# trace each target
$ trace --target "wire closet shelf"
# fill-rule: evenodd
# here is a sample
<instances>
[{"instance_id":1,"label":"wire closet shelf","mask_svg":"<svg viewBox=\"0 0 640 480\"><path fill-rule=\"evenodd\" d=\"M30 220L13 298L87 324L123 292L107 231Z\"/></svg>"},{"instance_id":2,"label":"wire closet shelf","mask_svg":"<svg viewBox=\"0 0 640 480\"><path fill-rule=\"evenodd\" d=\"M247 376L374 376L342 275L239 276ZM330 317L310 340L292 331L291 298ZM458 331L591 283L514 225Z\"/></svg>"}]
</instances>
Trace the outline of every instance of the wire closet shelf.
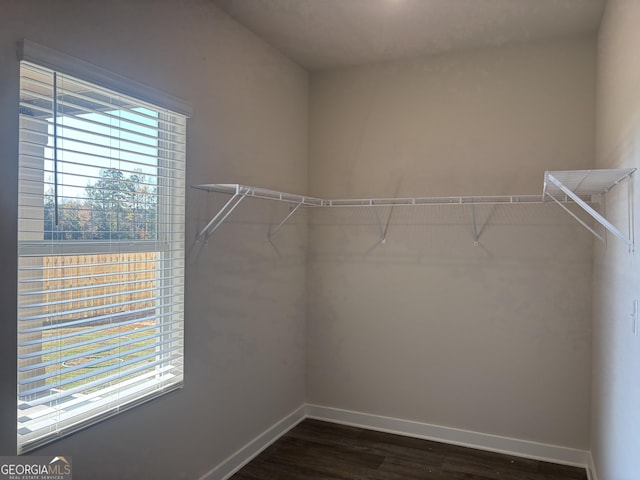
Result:
<instances>
[{"instance_id":1,"label":"wire closet shelf","mask_svg":"<svg viewBox=\"0 0 640 480\"><path fill-rule=\"evenodd\" d=\"M253 198L283 202L293 205L292 211L270 232L269 236L274 235L299 208L350 207L371 207L465 205L537 204L552 201L556 203L599 239L605 238L566 206L574 203L611 233L622 241L633 251L633 242L630 236L623 233L589 204L601 202L604 195L621 182L631 178L636 168L626 169L602 169L559 171L545 171L543 191L541 195L460 196L376 198L326 199L283 192L239 184L200 184L192 187L200 190L230 195L229 199L212 217L200 231L195 240L200 241L209 237L217 230L245 198ZM632 217L630 213L630 232L632 232ZM473 242L477 244L476 234Z\"/></svg>"}]
</instances>

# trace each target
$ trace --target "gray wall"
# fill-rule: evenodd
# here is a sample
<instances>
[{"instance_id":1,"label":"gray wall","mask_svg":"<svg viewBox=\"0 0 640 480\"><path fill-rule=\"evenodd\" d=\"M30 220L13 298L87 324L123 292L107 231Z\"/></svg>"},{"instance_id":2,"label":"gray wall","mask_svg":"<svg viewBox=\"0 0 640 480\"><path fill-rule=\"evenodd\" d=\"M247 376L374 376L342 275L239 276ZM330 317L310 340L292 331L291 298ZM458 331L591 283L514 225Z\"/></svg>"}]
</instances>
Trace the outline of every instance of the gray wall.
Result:
<instances>
[{"instance_id":1,"label":"gray wall","mask_svg":"<svg viewBox=\"0 0 640 480\"><path fill-rule=\"evenodd\" d=\"M193 102L196 112L188 124L187 184L236 182L256 184L269 188L303 192L306 188L308 74L223 14L207 0L161 1L0 1L0 6L0 157L3 168L0 187L3 227L0 231L0 250L2 318L0 329L0 455L15 454L15 364L17 125L18 69L15 52L18 39L27 38ZM304 402L305 269L306 227L304 216L279 232L273 246L264 240L268 226L288 211L281 206L247 202L204 248L193 247L194 234L223 199L190 189L187 193L186 376L184 389L85 430L33 453L72 455L77 478L167 478L197 478Z\"/></svg>"},{"instance_id":2,"label":"gray wall","mask_svg":"<svg viewBox=\"0 0 640 480\"><path fill-rule=\"evenodd\" d=\"M606 248L595 248L593 327L592 453L598 476L600 480L636 480L640 471L640 457L637 452L640 442L640 380L640 332L634 336L632 326L633 300L640 300L640 265L637 252L630 255L623 243L610 236ZM600 31L598 45L596 163L599 168L640 167L640 64L638 60L638 46L640 42L640 2L633 0L609 0L607 4ZM637 172L631 182L614 188L607 201L607 215L623 232L627 232L629 224L629 211L628 204L630 195L635 206L635 239L638 244L640 221L639 211L640 193Z\"/></svg>"},{"instance_id":3,"label":"gray wall","mask_svg":"<svg viewBox=\"0 0 640 480\"><path fill-rule=\"evenodd\" d=\"M476 208L480 245L474 248L469 207L398 208L393 211L385 245L380 245L377 222L373 211L349 209L313 213L310 222L307 396L310 403L587 450L589 443L590 339L592 237L555 205ZM595 115L595 38L583 38L433 57L416 60L313 73L311 77L310 124L310 195L333 197L540 194L545 169L576 169L593 167ZM380 209L381 224L386 225L390 209Z\"/></svg>"}]
</instances>

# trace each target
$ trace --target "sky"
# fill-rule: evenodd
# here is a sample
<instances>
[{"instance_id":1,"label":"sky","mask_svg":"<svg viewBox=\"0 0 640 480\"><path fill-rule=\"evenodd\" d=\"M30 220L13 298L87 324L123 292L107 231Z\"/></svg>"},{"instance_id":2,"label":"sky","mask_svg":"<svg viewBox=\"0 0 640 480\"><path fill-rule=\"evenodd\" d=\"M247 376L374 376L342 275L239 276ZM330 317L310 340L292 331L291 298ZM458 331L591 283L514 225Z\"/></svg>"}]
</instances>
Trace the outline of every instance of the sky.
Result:
<instances>
[{"instance_id":1,"label":"sky","mask_svg":"<svg viewBox=\"0 0 640 480\"><path fill-rule=\"evenodd\" d=\"M139 106L135 111L116 110L102 113L89 113L77 115L59 115L57 144L58 154L58 196L61 201L68 199L82 199L87 197L86 188L89 183L94 184L100 177L101 170L114 168L123 171L126 177L134 173L141 173L145 175L148 182L155 186L158 161L158 126L157 113ZM45 193L53 191L54 179L54 151L53 118L49 118L48 143L44 153L45 159Z\"/></svg>"}]
</instances>

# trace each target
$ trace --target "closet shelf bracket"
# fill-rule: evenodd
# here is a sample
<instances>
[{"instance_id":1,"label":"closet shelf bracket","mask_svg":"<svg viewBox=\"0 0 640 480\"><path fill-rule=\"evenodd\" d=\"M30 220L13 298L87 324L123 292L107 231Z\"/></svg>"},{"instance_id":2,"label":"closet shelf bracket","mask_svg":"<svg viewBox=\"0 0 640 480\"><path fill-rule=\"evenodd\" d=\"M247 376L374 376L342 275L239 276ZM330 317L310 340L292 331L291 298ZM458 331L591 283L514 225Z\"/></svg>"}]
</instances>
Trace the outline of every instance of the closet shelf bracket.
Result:
<instances>
[{"instance_id":1,"label":"closet shelf bracket","mask_svg":"<svg viewBox=\"0 0 640 480\"><path fill-rule=\"evenodd\" d=\"M606 238L598 233L566 206L557 196L565 196L569 198L609 232L626 244L630 252L634 252L633 231L633 212L632 203L633 199L631 193L629 197L629 235L624 234L601 214L588 204L583 198L591 197L592 201L599 199L624 180L630 179L636 168L623 169L574 170L568 171L546 171L544 177L543 198L548 197L560 206L584 227L602 241Z\"/></svg>"},{"instance_id":2,"label":"closet shelf bracket","mask_svg":"<svg viewBox=\"0 0 640 480\"><path fill-rule=\"evenodd\" d=\"M473 241L475 247L479 246L479 235L477 227L476 215L475 204L471 204L472 213L472 217L473 237Z\"/></svg>"},{"instance_id":3,"label":"closet shelf bracket","mask_svg":"<svg viewBox=\"0 0 640 480\"><path fill-rule=\"evenodd\" d=\"M231 213L233 212L246 196L246 193L235 192L232 196L209 221L206 225L199 233L196 238L196 241L200 241L204 238L205 240L217 230Z\"/></svg>"},{"instance_id":4,"label":"closet shelf bracket","mask_svg":"<svg viewBox=\"0 0 640 480\"><path fill-rule=\"evenodd\" d=\"M374 207L374 211L379 232L380 236L380 241L378 242L382 245L386 244L386 241L389 228L390 225L394 207L392 206L387 217L387 220L384 226L383 225L377 208Z\"/></svg>"},{"instance_id":5,"label":"closet shelf bracket","mask_svg":"<svg viewBox=\"0 0 640 480\"><path fill-rule=\"evenodd\" d=\"M213 216L196 237L196 241L200 241L204 238L205 240L215 232L236 208L245 198L255 198L285 202L295 205L286 217L275 227L269 232L267 236L269 240L291 217L302 206L308 207L323 206L323 200L312 197L305 196L276 191L238 184L203 184L193 186L193 188L209 192L220 193L232 196Z\"/></svg>"},{"instance_id":6,"label":"closet shelf bracket","mask_svg":"<svg viewBox=\"0 0 640 480\"><path fill-rule=\"evenodd\" d=\"M380 236L380 241L379 243L383 245L386 243L386 236L385 231L382 225L379 214L377 209L374 209L375 216Z\"/></svg>"},{"instance_id":7,"label":"closet shelf bracket","mask_svg":"<svg viewBox=\"0 0 640 480\"><path fill-rule=\"evenodd\" d=\"M296 204L280 223L271 230L269 232L267 236L268 240L271 240L272 238L278 231L295 213L303 204L301 201L300 203Z\"/></svg>"}]
</instances>

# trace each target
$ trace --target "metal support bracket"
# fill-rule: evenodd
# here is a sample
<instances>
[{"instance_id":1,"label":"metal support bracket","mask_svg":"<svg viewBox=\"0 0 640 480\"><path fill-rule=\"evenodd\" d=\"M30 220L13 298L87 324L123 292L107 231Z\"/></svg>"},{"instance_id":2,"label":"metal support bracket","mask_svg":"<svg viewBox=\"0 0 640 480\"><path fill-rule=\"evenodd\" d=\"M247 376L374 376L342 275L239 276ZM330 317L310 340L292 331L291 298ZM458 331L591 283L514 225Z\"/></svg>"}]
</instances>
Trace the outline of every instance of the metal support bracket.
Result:
<instances>
[{"instance_id":1,"label":"metal support bracket","mask_svg":"<svg viewBox=\"0 0 640 480\"><path fill-rule=\"evenodd\" d=\"M378 210L374 207L374 211L379 231L380 235L380 244L384 245L386 242L386 231L383 227L379 215Z\"/></svg>"},{"instance_id":2,"label":"metal support bracket","mask_svg":"<svg viewBox=\"0 0 640 480\"><path fill-rule=\"evenodd\" d=\"M203 237L206 239L211 235L219 228L229 215L233 212L246 196L246 192L241 194L238 190L211 219L199 233L196 238L196 241L201 241Z\"/></svg>"},{"instance_id":3,"label":"metal support bracket","mask_svg":"<svg viewBox=\"0 0 640 480\"><path fill-rule=\"evenodd\" d=\"M374 211L380 235L380 244L386 244L386 239L391 221L393 213L394 206L391 206L387 221L384 227L383 227L378 211L378 209L374 207Z\"/></svg>"},{"instance_id":4,"label":"metal support bracket","mask_svg":"<svg viewBox=\"0 0 640 480\"><path fill-rule=\"evenodd\" d=\"M300 202L293 208L291 210L279 224L271 230L269 232L267 235L268 240L271 240L272 238L277 232L295 213L303 204L304 203Z\"/></svg>"},{"instance_id":5,"label":"metal support bracket","mask_svg":"<svg viewBox=\"0 0 640 480\"><path fill-rule=\"evenodd\" d=\"M601 241L605 242L605 238L593 229L573 212L564 204L553 196L547 193L547 194L551 199L571 216L585 228L589 231Z\"/></svg>"},{"instance_id":6,"label":"metal support bracket","mask_svg":"<svg viewBox=\"0 0 640 480\"><path fill-rule=\"evenodd\" d=\"M624 170L614 170L563 172L545 172L543 196L548 196L559 205L583 226L602 241L606 241L604 237L596 232L574 213L565 206L551 192L558 191L563 193L608 231L627 245L630 253L634 252L634 243L631 236L628 237L581 198L580 194L593 195L604 194L623 180L631 177L635 169L628 169ZM569 180L575 180L577 174L582 175L574 189L569 188L564 182L558 179L564 175ZM588 180L592 172L599 172L602 179ZM604 173L611 173L611 178L605 178ZM633 219L630 216L630 230L633 230L631 223ZM589 190L583 185L592 185ZM569 177L569 173L574 176Z\"/></svg>"},{"instance_id":7,"label":"metal support bracket","mask_svg":"<svg viewBox=\"0 0 640 480\"><path fill-rule=\"evenodd\" d=\"M474 246L479 246L479 235L477 227L476 217L475 204L471 204L472 212L472 220L473 234L473 238Z\"/></svg>"}]
</instances>

